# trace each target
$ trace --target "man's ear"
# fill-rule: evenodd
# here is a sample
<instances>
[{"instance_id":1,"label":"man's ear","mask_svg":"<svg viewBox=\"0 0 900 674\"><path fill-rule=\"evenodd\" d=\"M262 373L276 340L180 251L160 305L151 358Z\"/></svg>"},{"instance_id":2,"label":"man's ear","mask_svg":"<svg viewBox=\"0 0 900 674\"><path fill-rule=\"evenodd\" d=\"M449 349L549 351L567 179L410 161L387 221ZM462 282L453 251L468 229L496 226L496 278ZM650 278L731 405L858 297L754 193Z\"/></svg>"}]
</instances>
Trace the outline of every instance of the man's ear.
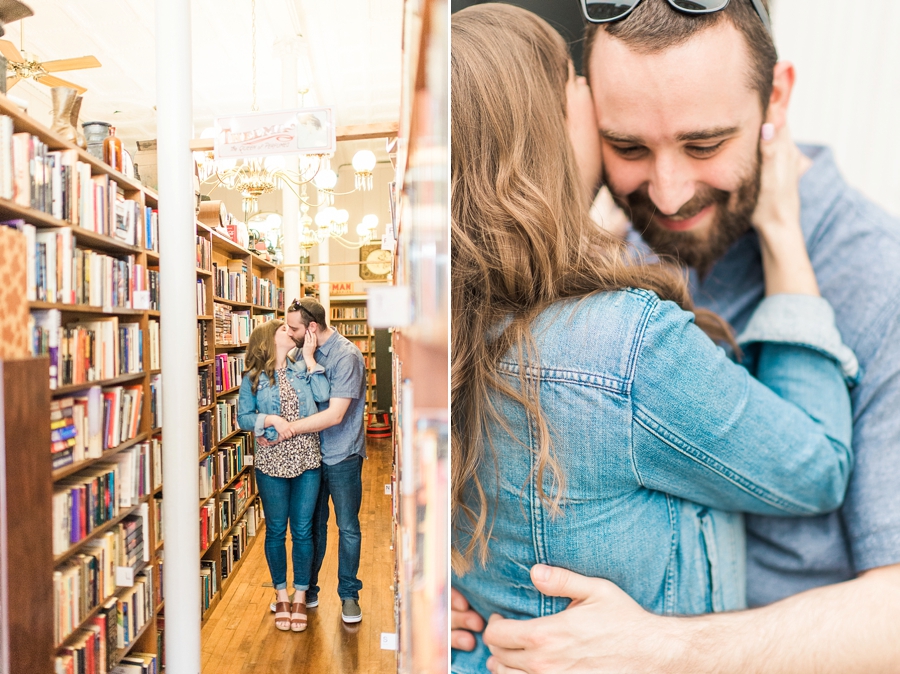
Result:
<instances>
[{"instance_id":1,"label":"man's ear","mask_svg":"<svg viewBox=\"0 0 900 674\"><path fill-rule=\"evenodd\" d=\"M315 334L318 332L319 324L313 321L309 323L306 330Z\"/></svg>"},{"instance_id":2,"label":"man's ear","mask_svg":"<svg viewBox=\"0 0 900 674\"><path fill-rule=\"evenodd\" d=\"M781 129L786 123L790 100L795 81L796 73L793 64L787 61L779 61L775 66L773 73L773 88L770 98L766 121L773 124L777 129Z\"/></svg>"}]
</instances>

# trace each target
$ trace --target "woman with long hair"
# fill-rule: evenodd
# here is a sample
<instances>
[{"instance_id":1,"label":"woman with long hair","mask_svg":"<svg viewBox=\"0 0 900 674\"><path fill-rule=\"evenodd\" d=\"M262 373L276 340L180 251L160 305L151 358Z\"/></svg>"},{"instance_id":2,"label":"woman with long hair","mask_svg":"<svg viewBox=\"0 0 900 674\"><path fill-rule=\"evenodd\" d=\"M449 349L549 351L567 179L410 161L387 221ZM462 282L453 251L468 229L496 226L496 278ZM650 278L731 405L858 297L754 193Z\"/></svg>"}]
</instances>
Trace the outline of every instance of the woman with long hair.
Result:
<instances>
[{"instance_id":1,"label":"woman with long hair","mask_svg":"<svg viewBox=\"0 0 900 674\"><path fill-rule=\"evenodd\" d=\"M256 328L250 335L246 358L246 371L242 380L238 402L238 420L240 428L254 431L257 438L267 438L258 444L254 460L256 481L266 516L265 554L276 593L275 624L278 630L304 631L307 624L305 600L309 585L313 558L312 519L318 496L321 472L321 453L318 433L292 435L288 423L317 412L316 403L329 400L329 387L324 368L315 361L316 340L314 333L308 333L302 349L303 361L293 362L289 354L296 346L281 320L271 320ZM294 595L290 602L287 587L286 533L289 525L291 533Z\"/></svg>"},{"instance_id":2,"label":"woman with long hair","mask_svg":"<svg viewBox=\"0 0 900 674\"><path fill-rule=\"evenodd\" d=\"M738 609L745 605L743 512L791 516L829 512L841 504L852 464L850 402L842 364L855 360L840 341L829 306L820 296L803 243L779 259L764 261L768 291L740 345L753 354L756 380L710 339L729 341L728 326L712 313L693 309L683 272L671 264L639 264L624 242L599 228L589 217L587 193L569 133L591 102L576 94L569 55L561 36L537 16L507 4L481 4L453 14L451 31L452 405L452 511L454 584L481 616L535 617L563 610L568 600L543 596L532 586L528 570L539 562L614 581L649 611L684 614ZM788 153L773 143L764 147L763 188L754 224L762 240L779 236L778 225L765 215L780 208L799 231L797 177ZM474 652L454 652L453 672L483 671L489 654L479 639ZM791 316L772 319L772 303L788 301L816 316L812 323L790 324Z\"/></svg>"}]
</instances>

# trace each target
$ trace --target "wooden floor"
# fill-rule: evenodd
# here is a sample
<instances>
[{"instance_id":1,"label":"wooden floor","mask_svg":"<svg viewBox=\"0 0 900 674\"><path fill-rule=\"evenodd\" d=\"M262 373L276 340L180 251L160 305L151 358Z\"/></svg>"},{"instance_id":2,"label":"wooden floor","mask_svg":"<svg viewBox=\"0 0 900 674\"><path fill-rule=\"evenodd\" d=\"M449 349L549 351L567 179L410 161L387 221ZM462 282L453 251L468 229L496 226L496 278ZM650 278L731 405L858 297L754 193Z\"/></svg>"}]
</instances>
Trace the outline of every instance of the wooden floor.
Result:
<instances>
[{"instance_id":1,"label":"wooden floor","mask_svg":"<svg viewBox=\"0 0 900 674\"><path fill-rule=\"evenodd\" d=\"M319 582L322 587L319 607L308 610L309 626L303 633L282 632L276 629L269 605L274 596L270 578L266 564L262 536L253 546L219 604L202 628L202 674L262 674L301 673L383 674L396 672L395 652L380 649L381 632L395 632L393 611L391 531L391 497L385 494L385 485L391 482L391 449L389 440L369 440L367 451L369 458L363 465L363 496L360 516L362 547L359 576L364 586L360 594L360 604L363 614L362 622L353 626L342 623L340 601L337 595L337 549L338 533L332 513L329 523L328 547Z\"/></svg>"}]
</instances>

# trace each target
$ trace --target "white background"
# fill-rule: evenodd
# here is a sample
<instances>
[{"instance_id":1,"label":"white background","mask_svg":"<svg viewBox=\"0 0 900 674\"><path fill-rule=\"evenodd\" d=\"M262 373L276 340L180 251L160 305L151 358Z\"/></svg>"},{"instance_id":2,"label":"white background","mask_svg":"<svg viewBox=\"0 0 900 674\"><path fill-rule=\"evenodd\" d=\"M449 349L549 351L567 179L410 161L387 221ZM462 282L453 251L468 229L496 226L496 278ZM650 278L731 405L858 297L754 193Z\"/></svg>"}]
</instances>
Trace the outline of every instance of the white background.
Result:
<instances>
[{"instance_id":1,"label":"white background","mask_svg":"<svg viewBox=\"0 0 900 674\"><path fill-rule=\"evenodd\" d=\"M795 63L797 78L789 121L797 142L813 142L830 146L847 181L894 215L900 216L900 0L775 0L772 9L775 36L780 58Z\"/></svg>"}]
</instances>

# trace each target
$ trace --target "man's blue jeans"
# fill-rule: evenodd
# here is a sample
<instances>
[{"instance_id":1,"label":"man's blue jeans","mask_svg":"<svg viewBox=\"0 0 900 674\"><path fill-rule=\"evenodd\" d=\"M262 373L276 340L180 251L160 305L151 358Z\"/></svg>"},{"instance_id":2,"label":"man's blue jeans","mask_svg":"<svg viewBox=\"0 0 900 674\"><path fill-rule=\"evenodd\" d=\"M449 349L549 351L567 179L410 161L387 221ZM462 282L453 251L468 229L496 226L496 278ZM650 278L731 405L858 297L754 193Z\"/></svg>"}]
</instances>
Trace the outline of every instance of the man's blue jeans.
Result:
<instances>
[{"instance_id":1,"label":"man's blue jeans","mask_svg":"<svg viewBox=\"0 0 900 674\"><path fill-rule=\"evenodd\" d=\"M363 461L360 455L354 455L334 465L322 465L322 478L313 524L314 561L311 575L309 596L314 597L319 593L318 576L326 551L329 510L328 504L329 494L333 500L339 535L338 560L338 594L341 600L348 599L358 600L362 583L357 577L359 566L361 543L359 516L362 494L361 470Z\"/></svg>"},{"instance_id":2,"label":"man's blue jeans","mask_svg":"<svg viewBox=\"0 0 900 674\"><path fill-rule=\"evenodd\" d=\"M296 591L306 591L310 584L310 573L314 555L312 532L312 524L320 486L322 469L317 467L293 478L272 477L256 470L257 487L263 503L266 522L265 554L275 590L286 589L287 585L286 578L287 566L285 542L288 522L291 530L292 546L293 582Z\"/></svg>"}]
</instances>

